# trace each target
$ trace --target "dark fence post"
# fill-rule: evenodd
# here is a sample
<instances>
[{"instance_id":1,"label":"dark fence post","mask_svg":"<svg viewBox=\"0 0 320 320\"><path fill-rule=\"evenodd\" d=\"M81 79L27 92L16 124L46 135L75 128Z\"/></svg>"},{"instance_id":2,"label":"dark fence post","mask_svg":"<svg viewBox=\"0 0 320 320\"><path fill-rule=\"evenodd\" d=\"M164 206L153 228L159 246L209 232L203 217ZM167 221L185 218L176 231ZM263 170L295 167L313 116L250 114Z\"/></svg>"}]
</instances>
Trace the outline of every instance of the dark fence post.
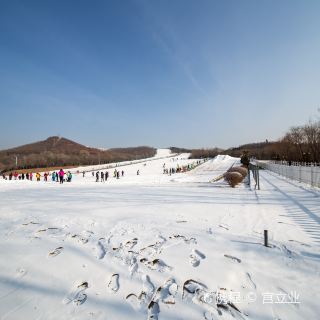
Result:
<instances>
[{"instance_id":1,"label":"dark fence post","mask_svg":"<svg viewBox=\"0 0 320 320\"><path fill-rule=\"evenodd\" d=\"M266 247L270 246L268 244L268 230L264 230L264 246Z\"/></svg>"}]
</instances>

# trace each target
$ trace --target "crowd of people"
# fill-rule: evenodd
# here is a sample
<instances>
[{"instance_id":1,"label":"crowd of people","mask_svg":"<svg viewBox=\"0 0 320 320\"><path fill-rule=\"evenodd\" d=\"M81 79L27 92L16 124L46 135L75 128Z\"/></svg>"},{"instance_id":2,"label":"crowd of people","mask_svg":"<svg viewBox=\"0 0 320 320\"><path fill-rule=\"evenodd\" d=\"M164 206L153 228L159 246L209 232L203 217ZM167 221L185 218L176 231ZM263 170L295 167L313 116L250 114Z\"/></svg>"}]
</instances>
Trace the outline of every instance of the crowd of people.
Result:
<instances>
[{"instance_id":1,"label":"crowd of people","mask_svg":"<svg viewBox=\"0 0 320 320\"><path fill-rule=\"evenodd\" d=\"M201 164L201 161L196 161L196 163L194 163L188 164L184 166L179 166L181 165L177 164L176 167L171 166L170 168L167 168L165 162L163 165L163 174L166 174L171 175L177 173L185 172L189 171L193 169L200 164Z\"/></svg>"},{"instance_id":2,"label":"crowd of people","mask_svg":"<svg viewBox=\"0 0 320 320\"><path fill-rule=\"evenodd\" d=\"M58 171L48 172L35 172L37 173L28 172L24 173L24 172L20 173L16 172L10 172L7 176L4 172L1 177L6 180L26 180L33 181L34 179L37 181L41 181L41 178L43 178L43 181L47 182L51 177L51 182L59 182L61 185L65 182L71 182L73 177L71 172L69 171L65 172L62 168Z\"/></svg>"},{"instance_id":3,"label":"crowd of people","mask_svg":"<svg viewBox=\"0 0 320 320\"><path fill-rule=\"evenodd\" d=\"M95 181L98 182L104 182L108 180L109 176L109 172L107 171L98 171L96 172L92 171L92 176L95 177ZM123 171L125 170L119 170L115 169L113 172L113 177L117 179L120 179L120 177L124 177L125 172ZM83 171L83 177L85 177L85 171ZM137 175L139 175L139 169L137 172Z\"/></svg>"},{"instance_id":4,"label":"crowd of people","mask_svg":"<svg viewBox=\"0 0 320 320\"><path fill-rule=\"evenodd\" d=\"M40 181L42 180L46 182L51 180L52 182L56 182L62 184L65 182L71 182L73 177L72 173L69 171L64 171L62 168L58 171L48 172L38 172L34 173L30 172L11 172L8 174L2 173L3 179L8 180L21 180ZM166 167L166 163L163 163L163 174L171 175L177 173L190 171L199 165L202 161L198 160L198 161L182 166L177 163L176 166L172 165L168 168ZM92 176L96 182L103 182L108 181L109 176L109 172L100 170L98 171L91 171ZM113 172L113 177L117 179L125 176L124 170L119 170L118 171L116 167ZM136 175L140 175L140 171L139 168L136 172ZM86 171L82 171L83 178L86 174ZM174 159L170 160L174 162L178 161L178 159ZM145 162L144 166L148 165ZM79 175L80 173L78 170L77 172Z\"/></svg>"}]
</instances>

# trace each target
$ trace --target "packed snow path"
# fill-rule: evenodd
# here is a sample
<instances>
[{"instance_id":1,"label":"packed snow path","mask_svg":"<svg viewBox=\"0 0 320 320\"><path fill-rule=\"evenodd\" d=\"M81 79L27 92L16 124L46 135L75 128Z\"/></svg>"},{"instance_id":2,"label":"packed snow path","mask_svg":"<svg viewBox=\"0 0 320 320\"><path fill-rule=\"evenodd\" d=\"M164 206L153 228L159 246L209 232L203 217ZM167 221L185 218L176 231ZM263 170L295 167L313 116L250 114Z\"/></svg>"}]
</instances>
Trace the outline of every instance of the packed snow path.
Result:
<instances>
[{"instance_id":1,"label":"packed snow path","mask_svg":"<svg viewBox=\"0 0 320 320\"><path fill-rule=\"evenodd\" d=\"M191 163L186 154L175 157L125 166L125 177L97 184L93 176L79 174L72 183L60 185L52 182L0 181L1 208L0 263L0 319L141 319L191 319L317 319L319 310L320 248L320 201L319 192L267 172L261 172L261 190L255 190L243 184L233 189L222 181L210 185L209 180L222 173L239 160L225 156L220 156L187 173L163 175L163 162L167 167ZM264 229L269 229L270 249L262 246ZM141 175L135 175L139 168Z\"/></svg>"}]
</instances>

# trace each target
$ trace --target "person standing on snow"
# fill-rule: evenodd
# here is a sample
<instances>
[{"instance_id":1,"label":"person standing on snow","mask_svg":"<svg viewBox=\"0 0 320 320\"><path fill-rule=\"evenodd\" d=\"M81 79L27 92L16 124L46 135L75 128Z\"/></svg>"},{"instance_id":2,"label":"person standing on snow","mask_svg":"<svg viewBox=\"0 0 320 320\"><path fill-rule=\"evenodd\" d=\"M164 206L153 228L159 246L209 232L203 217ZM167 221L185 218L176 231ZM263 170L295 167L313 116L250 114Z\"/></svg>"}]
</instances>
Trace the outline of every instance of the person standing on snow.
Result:
<instances>
[{"instance_id":1,"label":"person standing on snow","mask_svg":"<svg viewBox=\"0 0 320 320\"><path fill-rule=\"evenodd\" d=\"M109 176L109 172L107 170L105 173L105 180L106 182Z\"/></svg>"},{"instance_id":2,"label":"person standing on snow","mask_svg":"<svg viewBox=\"0 0 320 320\"><path fill-rule=\"evenodd\" d=\"M63 169L60 169L59 174L60 184L63 184L64 180L65 171L64 173Z\"/></svg>"},{"instance_id":3,"label":"person standing on snow","mask_svg":"<svg viewBox=\"0 0 320 320\"><path fill-rule=\"evenodd\" d=\"M101 171L101 182L104 182L104 173L105 172Z\"/></svg>"},{"instance_id":4,"label":"person standing on snow","mask_svg":"<svg viewBox=\"0 0 320 320\"><path fill-rule=\"evenodd\" d=\"M99 180L99 171L97 171L96 174L96 182L100 181Z\"/></svg>"}]
</instances>

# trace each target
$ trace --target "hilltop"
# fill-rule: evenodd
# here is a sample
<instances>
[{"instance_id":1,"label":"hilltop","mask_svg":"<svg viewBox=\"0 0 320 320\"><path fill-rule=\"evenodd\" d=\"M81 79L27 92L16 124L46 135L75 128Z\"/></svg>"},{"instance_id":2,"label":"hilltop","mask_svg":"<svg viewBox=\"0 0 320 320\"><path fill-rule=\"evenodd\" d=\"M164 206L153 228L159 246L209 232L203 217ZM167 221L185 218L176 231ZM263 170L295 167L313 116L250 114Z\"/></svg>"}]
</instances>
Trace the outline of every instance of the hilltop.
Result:
<instances>
[{"instance_id":1,"label":"hilltop","mask_svg":"<svg viewBox=\"0 0 320 320\"><path fill-rule=\"evenodd\" d=\"M103 150L96 148L87 147L81 144L63 137L53 136L44 140L0 151L0 170L10 170L18 168L22 169L26 168L74 165L90 165L95 164L130 160L151 157L156 153L156 149L150 147L144 146L129 148L118 148Z\"/></svg>"}]
</instances>

